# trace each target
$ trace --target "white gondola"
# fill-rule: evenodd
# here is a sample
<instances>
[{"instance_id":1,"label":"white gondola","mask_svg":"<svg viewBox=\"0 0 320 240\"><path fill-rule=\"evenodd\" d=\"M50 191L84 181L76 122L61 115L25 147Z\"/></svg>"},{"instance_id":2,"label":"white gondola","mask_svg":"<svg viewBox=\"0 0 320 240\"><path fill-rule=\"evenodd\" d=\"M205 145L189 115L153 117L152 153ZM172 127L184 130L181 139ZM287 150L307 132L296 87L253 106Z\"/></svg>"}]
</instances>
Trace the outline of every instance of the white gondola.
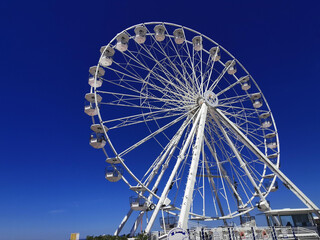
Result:
<instances>
[{"instance_id":1,"label":"white gondola","mask_svg":"<svg viewBox=\"0 0 320 240\"><path fill-rule=\"evenodd\" d=\"M112 182L116 182L120 180L122 177L123 173L123 169L119 166L118 166L115 168L111 166L107 167L106 166L105 173L105 177L108 181Z\"/></svg>"},{"instance_id":2,"label":"white gondola","mask_svg":"<svg viewBox=\"0 0 320 240\"><path fill-rule=\"evenodd\" d=\"M174 228L177 227L178 222L178 218L176 216L172 216L168 215L169 216L161 217L159 218L160 226L163 229L169 230Z\"/></svg>"},{"instance_id":3,"label":"white gondola","mask_svg":"<svg viewBox=\"0 0 320 240\"><path fill-rule=\"evenodd\" d=\"M95 103L96 98L97 99L97 103L100 103L102 101L102 97L98 94L92 93L87 93L85 96L85 98L88 102L93 103Z\"/></svg>"},{"instance_id":4,"label":"white gondola","mask_svg":"<svg viewBox=\"0 0 320 240\"><path fill-rule=\"evenodd\" d=\"M98 62L102 65L100 66L106 67L111 66L113 61L113 57L115 53L115 51L112 47L108 46L104 46L100 48L100 52L102 55L100 59L100 62Z\"/></svg>"},{"instance_id":5,"label":"white gondola","mask_svg":"<svg viewBox=\"0 0 320 240\"><path fill-rule=\"evenodd\" d=\"M275 177L275 175L273 172L272 174L268 174L263 176L264 179L270 179Z\"/></svg>"},{"instance_id":6,"label":"white gondola","mask_svg":"<svg viewBox=\"0 0 320 240\"><path fill-rule=\"evenodd\" d=\"M277 161L275 159L279 158L278 157L278 153L276 153L274 154L268 155L267 158L272 161Z\"/></svg>"},{"instance_id":7,"label":"white gondola","mask_svg":"<svg viewBox=\"0 0 320 240\"><path fill-rule=\"evenodd\" d=\"M179 29L175 29L173 33L175 42L176 44L180 44L184 43L185 39L184 33L182 28L177 28Z\"/></svg>"},{"instance_id":8,"label":"white gondola","mask_svg":"<svg viewBox=\"0 0 320 240\"><path fill-rule=\"evenodd\" d=\"M210 56L211 56L214 62L219 61L221 57L221 55L220 48L218 47L212 47L209 52L210 52Z\"/></svg>"},{"instance_id":9,"label":"white gondola","mask_svg":"<svg viewBox=\"0 0 320 240\"><path fill-rule=\"evenodd\" d=\"M265 134L266 144L267 142L267 147L271 149L277 148L276 135L275 133L271 133L266 135Z\"/></svg>"},{"instance_id":10,"label":"white gondola","mask_svg":"<svg viewBox=\"0 0 320 240\"><path fill-rule=\"evenodd\" d=\"M119 34L116 39L117 39L116 47L115 48L121 52L123 52L127 50L128 48L129 36L125 33L123 32Z\"/></svg>"},{"instance_id":11,"label":"white gondola","mask_svg":"<svg viewBox=\"0 0 320 240\"><path fill-rule=\"evenodd\" d=\"M146 27L142 26L137 26L134 31L135 33L135 35L134 40L139 44L143 44L146 40L146 35L147 31Z\"/></svg>"},{"instance_id":12,"label":"white gondola","mask_svg":"<svg viewBox=\"0 0 320 240\"><path fill-rule=\"evenodd\" d=\"M156 25L154 28L155 35L155 39L160 42L164 40L165 38L165 27L162 25Z\"/></svg>"},{"instance_id":13,"label":"white gondola","mask_svg":"<svg viewBox=\"0 0 320 240\"><path fill-rule=\"evenodd\" d=\"M105 72L106 71L102 68L100 67L99 66L98 71L97 70L97 66L93 66L89 68L89 73L94 76L96 74L96 70L97 72L97 76L99 77L104 76Z\"/></svg>"},{"instance_id":14,"label":"white gondola","mask_svg":"<svg viewBox=\"0 0 320 240\"><path fill-rule=\"evenodd\" d=\"M261 127L264 128L268 128L272 126L272 122L270 113L268 112L266 113L264 113L259 116L261 123Z\"/></svg>"},{"instance_id":15,"label":"white gondola","mask_svg":"<svg viewBox=\"0 0 320 240\"><path fill-rule=\"evenodd\" d=\"M88 84L92 87L97 88L101 87L103 82L102 79L98 79L97 77L96 81L94 76L90 76L88 82Z\"/></svg>"},{"instance_id":16,"label":"white gondola","mask_svg":"<svg viewBox=\"0 0 320 240\"><path fill-rule=\"evenodd\" d=\"M106 162L112 164L117 164L121 162L120 159L123 161L124 160L118 157L113 157L115 158L108 158L107 157Z\"/></svg>"},{"instance_id":17,"label":"white gondola","mask_svg":"<svg viewBox=\"0 0 320 240\"><path fill-rule=\"evenodd\" d=\"M140 211L144 211L147 210L148 206L147 202L144 198L136 196L132 196L131 198L130 196L130 206L132 210Z\"/></svg>"},{"instance_id":18,"label":"white gondola","mask_svg":"<svg viewBox=\"0 0 320 240\"><path fill-rule=\"evenodd\" d=\"M89 143L92 147L96 149L100 149L104 147L106 145L106 141L104 135L105 134L97 133L93 133L93 135L92 133L90 137L90 141Z\"/></svg>"},{"instance_id":19,"label":"white gondola","mask_svg":"<svg viewBox=\"0 0 320 240\"><path fill-rule=\"evenodd\" d=\"M87 93L85 96L86 101L85 104L84 111L87 115L92 116L98 115L97 114L97 109L95 101L95 94L93 93ZM102 98L98 93L97 95L97 103L99 104L101 102Z\"/></svg>"},{"instance_id":20,"label":"white gondola","mask_svg":"<svg viewBox=\"0 0 320 240\"><path fill-rule=\"evenodd\" d=\"M130 187L130 190L135 191L140 191L138 192L142 191L146 191L146 188L144 186L136 185L138 186L134 186Z\"/></svg>"},{"instance_id":21,"label":"white gondola","mask_svg":"<svg viewBox=\"0 0 320 240\"><path fill-rule=\"evenodd\" d=\"M195 36L192 40L193 46L195 51L201 51L203 49L202 38L201 36Z\"/></svg>"},{"instance_id":22,"label":"white gondola","mask_svg":"<svg viewBox=\"0 0 320 240\"><path fill-rule=\"evenodd\" d=\"M250 89L251 87L250 77L248 75L243 77L242 77L238 80L241 82L241 86L242 90L246 91Z\"/></svg>"},{"instance_id":23,"label":"white gondola","mask_svg":"<svg viewBox=\"0 0 320 240\"><path fill-rule=\"evenodd\" d=\"M89 72L90 74L89 78L88 83L91 87L97 87L95 88L101 87L102 83L102 79L101 81L100 77L104 76L105 72L105 70L103 68L99 67L97 74L97 78L95 79L97 68L97 66L93 66L89 68Z\"/></svg>"},{"instance_id":24,"label":"white gondola","mask_svg":"<svg viewBox=\"0 0 320 240\"><path fill-rule=\"evenodd\" d=\"M260 93L256 93L254 94L253 95L252 93L251 98L253 105L254 108L259 108L263 105L261 95Z\"/></svg>"},{"instance_id":25,"label":"white gondola","mask_svg":"<svg viewBox=\"0 0 320 240\"><path fill-rule=\"evenodd\" d=\"M108 131L108 128L106 126L99 124L92 124L90 128L90 129L96 133L103 133Z\"/></svg>"},{"instance_id":26,"label":"white gondola","mask_svg":"<svg viewBox=\"0 0 320 240\"><path fill-rule=\"evenodd\" d=\"M273 153L275 154L268 155L267 157L272 163L276 164L278 159L279 154L277 153ZM280 167L280 162L279 165L278 167Z\"/></svg>"},{"instance_id":27,"label":"white gondola","mask_svg":"<svg viewBox=\"0 0 320 240\"><path fill-rule=\"evenodd\" d=\"M232 75L236 73L237 72L236 63L234 60L230 60L225 63L225 68L229 69L227 70L228 74Z\"/></svg>"},{"instance_id":28,"label":"white gondola","mask_svg":"<svg viewBox=\"0 0 320 240\"><path fill-rule=\"evenodd\" d=\"M264 181L264 186L266 190L269 190L270 188L270 192L274 192L278 190L279 187L278 182L279 181L275 181L273 185L272 184L272 179L267 180L265 183Z\"/></svg>"},{"instance_id":29,"label":"white gondola","mask_svg":"<svg viewBox=\"0 0 320 240\"><path fill-rule=\"evenodd\" d=\"M95 108L95 103L91 103L87 101L85 102L84 111L85 113L90 116L94 116L97 115L98 112L96 106Z\"/></svg>"}]
</instances>

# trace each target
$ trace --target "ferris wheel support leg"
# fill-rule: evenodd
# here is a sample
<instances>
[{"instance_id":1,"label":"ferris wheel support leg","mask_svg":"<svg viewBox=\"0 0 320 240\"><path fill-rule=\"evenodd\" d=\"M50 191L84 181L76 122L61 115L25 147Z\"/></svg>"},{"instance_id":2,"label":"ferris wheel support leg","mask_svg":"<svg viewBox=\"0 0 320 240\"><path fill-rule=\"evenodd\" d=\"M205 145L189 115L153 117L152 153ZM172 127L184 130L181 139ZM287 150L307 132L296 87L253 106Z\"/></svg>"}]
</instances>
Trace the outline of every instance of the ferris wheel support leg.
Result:
<instances>
[{"instance_id":1,"label":"ferris wheel support leg","mask_svg":"<svg viewBox=\"0 0 320 240\"><path fill-rule=\"evenodd\" d=\"M127 214L123 219L118 228L115 232L114 235L117 236L118 236L124 226L129 218L133 211L131 208L130 209Z\"/></svg>"},{"instance_id":2,"label":"ferris wheel support leg","mask_svg":"<svg viewBox=\"0 0 320 240\"><path fill-rule=\"evenodd\" d=\"M189 122L189 117L188 120L187 118L179 129L177 133L174 137L170 142L165 152L161 157L160 161L159 162L153 171L149 180L146 186L150 185L149 184L152 180L156 173L159 169L162 164L162 169L152 189L152 192L154 192L158 186L164 173L171 158L182 135L185 128ZM135 222L132 227L130 234L131 238L135 233L138 227L145 212L141 211ZM150 202L153 196L152 194L149 194L148 199ZM163 165L163 163L166 157L167 159L166 161Z\"/></svg>"},{"instance_id":3,"label":"ferris wheel support leg","mask_svg":"<svg viewBox=\"0 0 320 240\"><path fill-rule=\"evenodd\" d=\"M318 207L295 185L281 170L268 159L266 155L265 155L247 138L245 134L243 134L241 130L237 128L237 126L222 113L220 109L215 109L216 114L221 118L225 125L226 125L235 132L235 133L241 140L258 158L267 165L270 170L295 194L306 206L313 210L315 214L319 217L320 217L320 211Z\"/></svg>"},{"instance_id":4,"label":"ferris wheel support leg","mask_svg":"<svg viewBox=\"0 0 320 240\"><path fill-rule=\"evenodd\" d=\"M193 154L186 186L184 195L182 205L178 222L178 226L184 229L188 229L188 221L190 208L192 200L195 182L197 173L200 155L201 149L201 145L203 144L204 130L207 114L207 106L204 102L201 107L200 114L199 112L200 118L199 125L197 130L197 134L195 144L193 147Z\"/></svg>"},{"instance_id":5,"label":"ferris wheel support leg","mask_svg":"<svg viewBox=\"0 0 320 240\"><path fill-rule=\"evenodd\" d=\"M240 166L245 172L254 188L256 192L259 196L261 200L265 203L265 206L266 210L270 210L270 208L266 200L257 184L253 178L250 172L242 158L225 130L222 126L218 119L216 117L211 111L210 113L211 115L218 126L222 132L228 143L235 155L239 162Z\"/></svg>"},{"instance_id":6,"label":"ferris wheel support leg","mask_svg":"<svg viewBox=\"0 0 320 240\"><path fill-rule=\"evenodd\" d=\"M149 233L159 212L160 209L163 205L165 200L166 200L171 184L180 165L185 156L184 155L189 146L190 143L194 136L194 134L200 118L200 113L198 113L196 118L185 142L185 143L180 151L180 152L174 167L167 182L159 200L153 212L145 230L146 233Z\"/></svg>"},{"instance_id":7,"label":"ferris wheel support leg","mask_svg":"<svg viewBox=\"0 0 320 240\"><path fill-rule=\"evenodd\" d=\"M225 216L224 211L221 204L217 189L215 183L213 179L213 177L209 177L209 180L214 192L215 197L217 201L220 212L222 216ZM204 158L207 174L210 176L212 175L210 170L208 162L206 158ZM223 219L224 224L227 225L227 223L226 219Z\"/></svg>"},{"instance_id":8,"label":"ferris wheel support leg","mask_svg":"<svg viewBox=\"0 0 320 240\"><path fill-rule=\"evenodd\" d=\"M151 182L153 178L156 174L162 164L162 169L152 189L152 192L154 192L158 186L170 160L182 135L185 128L189 122L189 118L184 121L184 122L177 132L177 133L170 142L164 154L162 155L160 160L156 167L154 168L150 178L149 179L148 183L146 184L147 188L150 182ZM131 238L134 235L138 227L145 212L141 211L135 222L132 227L130 234ZM148 199L150 202L153 196L152 194L149 194ZM164 165L163 163L166 158L168 158L167 159Z\"/></svg>"},{"instance_id":9,"label":"ferris wheel support leg","mask_svg":"<svg viewBox=\"0 0 320 240\"><path fill-rule=\"evenodd\" d=\"M140 224L145 212L143 211L141 211L135 222L132 227L131 231L130 232L130 237L133 237L139 225Z\"/></svg>"}]
</instances>

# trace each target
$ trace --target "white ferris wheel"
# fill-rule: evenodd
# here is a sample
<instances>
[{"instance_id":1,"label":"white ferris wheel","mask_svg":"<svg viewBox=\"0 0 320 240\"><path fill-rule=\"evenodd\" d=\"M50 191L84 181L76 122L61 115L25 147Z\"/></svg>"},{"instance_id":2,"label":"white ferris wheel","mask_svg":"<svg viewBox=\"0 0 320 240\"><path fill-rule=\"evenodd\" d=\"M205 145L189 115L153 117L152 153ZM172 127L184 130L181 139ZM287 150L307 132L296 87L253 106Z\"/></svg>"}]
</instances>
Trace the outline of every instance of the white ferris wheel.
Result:
<instances>
[{"instance_id":1,"label":"white ferris wheel","mask_svg":"<svg viewBox=\"0 0 320 240\"><path fill-rule=\"evenodd\" d=\"M129 27L118 34L105 46L100 49L101 54L98 64L89 69L89 77L90 93L86 94L85 112L92 118L90 145L104 152L108 166L106 170L106 179L111 182L124 181L132 191L128 212L114 234L119 234L133 212L138 211L130 234L134 234L145 215L149 216L144 229L148 234L159 216L164 231L176 226L187 229L190 221L226 220L247 214L256 207L265 212L271 209L266 197L270 193L278 189L277 177L310 208L319 216L318 207L309 199L279 170L280 162L280 145L276 125L270 108L261 90L250 74L236 58L220 45L208 37L194 30L177 24L158 22L149 22Z\"/></svg>"}]
</instances>

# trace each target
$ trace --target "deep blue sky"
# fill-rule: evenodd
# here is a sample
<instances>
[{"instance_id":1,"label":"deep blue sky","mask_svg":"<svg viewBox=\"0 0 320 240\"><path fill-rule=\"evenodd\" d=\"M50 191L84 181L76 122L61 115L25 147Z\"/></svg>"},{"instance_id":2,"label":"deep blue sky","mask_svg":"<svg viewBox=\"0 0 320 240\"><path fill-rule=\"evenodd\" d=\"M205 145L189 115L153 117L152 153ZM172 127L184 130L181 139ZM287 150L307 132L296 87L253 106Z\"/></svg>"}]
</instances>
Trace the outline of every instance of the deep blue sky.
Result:
<instances>
[{"instance_id":1,"label":"deep blue sky","mask_svg":"<svg viewBox=\"0 0 320 240\"><path fill-rule=\"evenodd\" d=\"M88 68L98 62L99 48L109 42L115 34L134 24L150 21L163 21L172 22L192 28L209 36L230 51L248 70L260 86L274 114L280 136L282 169L319 207L320 203L319 171L320 167L319 154L320 115L319 111L320 67L320 19L319 15L320 5L318 1L176 1L175 1L0 1L1 38L0 43L2 83L1 99L3 104L0 122L1 129L0 174L0 240L68 239L70 232L80 232L81 237L92 234L112 233L128 209L129 191L123 183L111 184L105 180L103 175L105 165L102 153L91 148L88 144L90 120L83 112L83 96L90 89L87 84ZM301 207L300 202L282 186L270 199L274 207Z\"/></svg>"}]
</instances>

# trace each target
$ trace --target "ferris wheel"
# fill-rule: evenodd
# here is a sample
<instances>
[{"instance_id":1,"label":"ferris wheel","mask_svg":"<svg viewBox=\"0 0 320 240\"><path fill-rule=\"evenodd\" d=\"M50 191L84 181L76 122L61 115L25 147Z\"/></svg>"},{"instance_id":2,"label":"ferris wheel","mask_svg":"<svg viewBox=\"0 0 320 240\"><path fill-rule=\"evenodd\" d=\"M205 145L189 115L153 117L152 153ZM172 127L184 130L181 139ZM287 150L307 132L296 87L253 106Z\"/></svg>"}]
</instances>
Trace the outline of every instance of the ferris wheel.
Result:
<instances>
[{"instance_id":1,"label":"ferris wheel","mask_svg":"<svg viewBox=\"0 0 320 240\"><path fill-rule=\"evenodd\" d=\"M246 214L255 208L265 211L270 210L270 204L266 199L269 193L278 190L277 177L309 207L318 211L315 205L279 170L280 162L280 145L276 125L270 108L261 90L251 75L238 60L220 45L208 37L194 30L177 24L158 22L151 22L132 26L119 33L107 44L100 49L101 55L98 64L89 69L89 77L90 93L86 94L85 113L92 117L90 146L102 150L106 157L106 179L111 182L124 181L132 192L129 210L114 234L118 235L133 213L137 211L131 233L136 231L144 216L148 213L150 217L145 228L146 233L150 232L158 216L164 231L176 226L186 229L192 220L201 221L220 220L225 221Z\"/></svg>"}]
</instances>

